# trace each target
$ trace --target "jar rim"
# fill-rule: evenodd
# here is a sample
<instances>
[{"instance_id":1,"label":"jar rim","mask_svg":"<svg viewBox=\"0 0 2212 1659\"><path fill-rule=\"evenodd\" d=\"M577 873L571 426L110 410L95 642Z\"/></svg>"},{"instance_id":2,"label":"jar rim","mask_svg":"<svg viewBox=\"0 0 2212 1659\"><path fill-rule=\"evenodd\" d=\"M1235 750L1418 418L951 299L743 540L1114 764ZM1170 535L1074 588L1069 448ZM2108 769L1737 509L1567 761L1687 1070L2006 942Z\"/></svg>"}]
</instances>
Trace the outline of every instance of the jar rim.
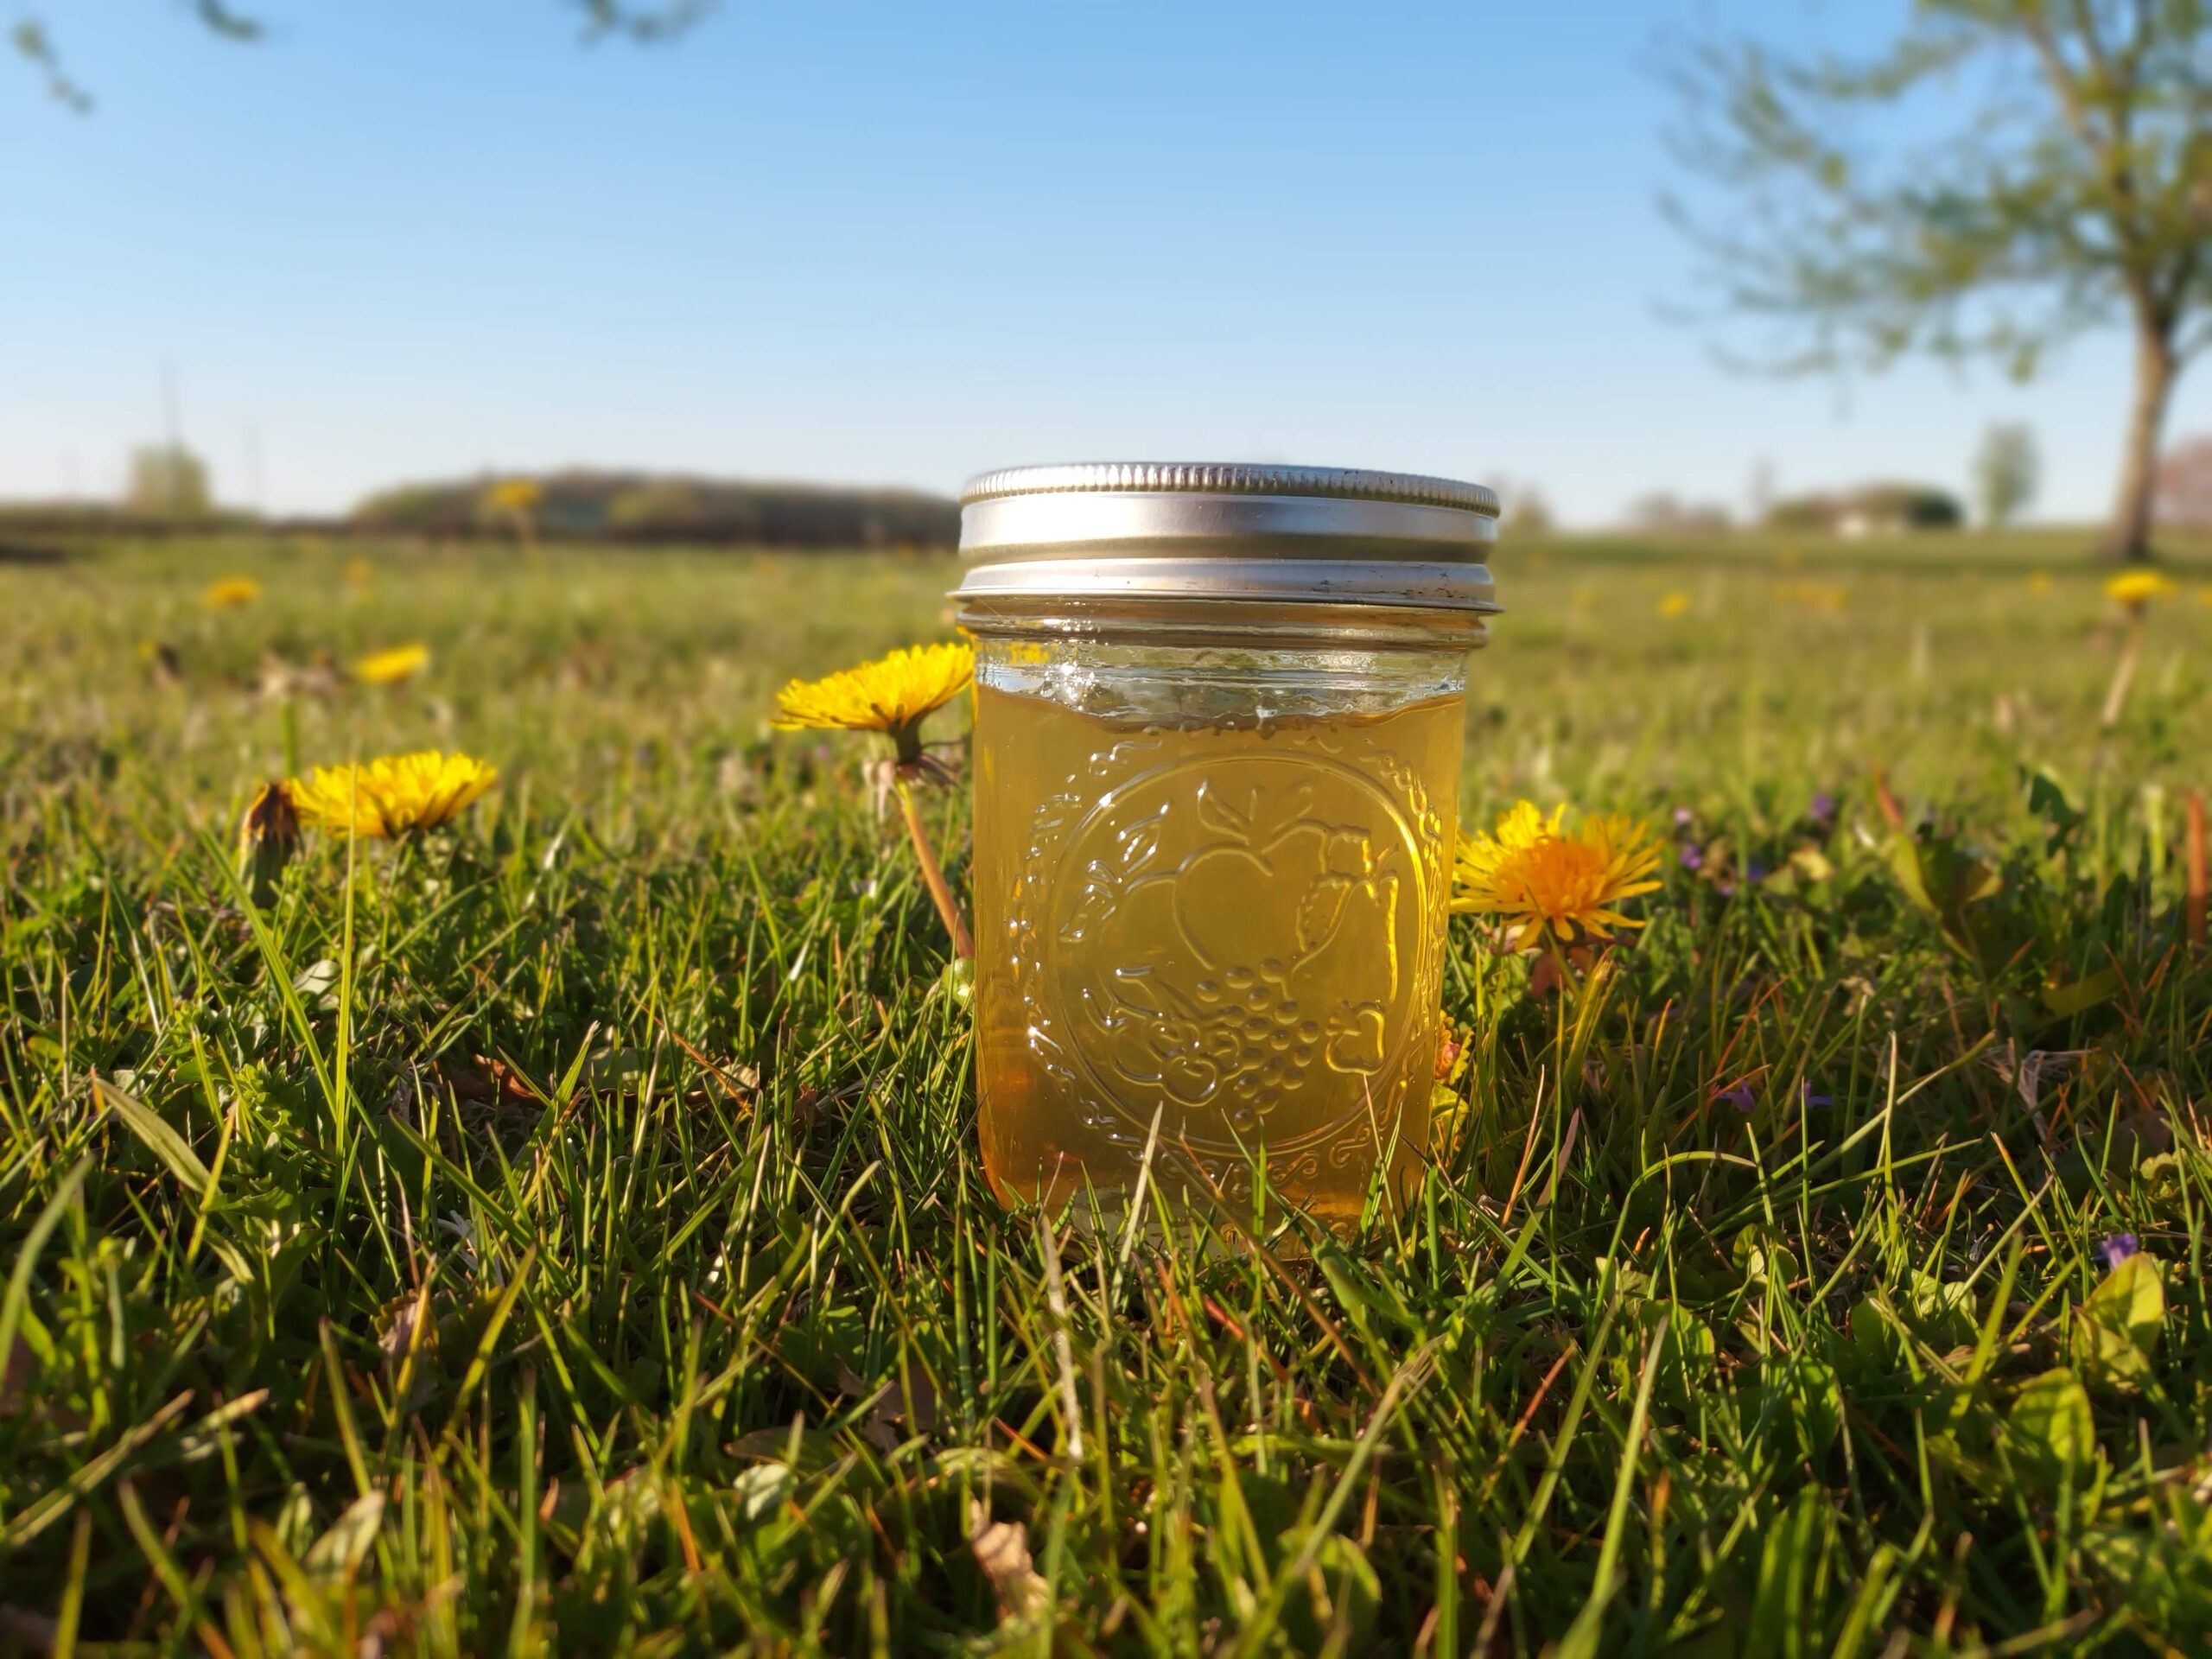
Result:
<instances>
[{"instance_id":1,"label":"jar rim","mask_svg":"<svg viewBox=\"0 0 2212 1659\"><path fill-rule=\"evenodd\" d=\"M1242 600L1387 606L1486 613L1497 609L1484 557L1497 537L1497 496L1484 486L1417 475L1351 469L1214 463L1108 462L1008 469L980 476L962 493L962 552L969 567L955 598Z\"/></svg>"},{"instance_id":2,"label":"jar rim","mask_svg":"<svg viewBox=\"0 0 2212 1659\"><path fill-rule=\"evenodd\" d=\"M1488 644L1488 611L1449 607L1238 598L1198 600L1119 594L1108 598L1025 593L957 596L961 601L957 619L962 632L974 639L1109 645L1148 644L1190 648L1230 646L1319 652L1343 649L1465 655Z\"/></svg>"},{"instance_id":3,"label":"jar rim","mask_svg":"<svg viewBox=\"0 0 2212 1659\"><path fill-rule=\"evenodd\" d=\"M1011 496L1055 493L1185 493L1259 495L1405 503L1460 509L1496 519L1501 512L1499 496L1486 486L1432 475L1360 468L1230 462L1094 461L1036 464L993 470L971 478L958 494L959 505Z\"/></svg>"}]
</instances>

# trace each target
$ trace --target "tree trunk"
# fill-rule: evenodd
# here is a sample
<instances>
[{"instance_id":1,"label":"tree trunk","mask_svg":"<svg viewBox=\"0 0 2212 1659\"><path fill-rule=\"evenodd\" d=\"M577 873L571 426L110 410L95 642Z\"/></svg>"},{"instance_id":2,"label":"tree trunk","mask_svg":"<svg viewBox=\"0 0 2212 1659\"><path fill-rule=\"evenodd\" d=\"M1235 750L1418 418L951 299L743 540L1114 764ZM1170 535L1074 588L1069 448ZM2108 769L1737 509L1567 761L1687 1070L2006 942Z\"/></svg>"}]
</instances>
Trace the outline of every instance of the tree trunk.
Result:
<instances>
[{"instance_id":1,"label":"tree trunk","mask_svg":"<svg viewBox=\"0 0 2212 1659\"><path fill-rule=\"evenodd\" d=\"M2114 506L2099 549L2100 557L2111 562L2141 562L2152 557L2151 537L2158 446L2177 366L2169 331L2147 320L2138 320L2134 391Z\"/></svg>"}]
</instances>

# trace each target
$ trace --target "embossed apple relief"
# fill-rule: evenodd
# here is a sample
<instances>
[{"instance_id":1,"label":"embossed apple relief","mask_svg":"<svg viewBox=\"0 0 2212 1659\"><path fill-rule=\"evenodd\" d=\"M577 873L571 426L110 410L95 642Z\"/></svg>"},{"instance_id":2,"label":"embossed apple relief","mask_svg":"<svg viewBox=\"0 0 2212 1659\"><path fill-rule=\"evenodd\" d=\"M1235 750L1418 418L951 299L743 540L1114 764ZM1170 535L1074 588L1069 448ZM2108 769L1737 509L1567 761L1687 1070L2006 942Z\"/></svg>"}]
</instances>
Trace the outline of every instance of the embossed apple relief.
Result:
<instances>
[{"instance_id":1,"label":"embossed apple relief","mask_svg":"<svg viewBox=\"0 0 2212 1659\"><path fill-rule=\"evenodd\" d=\"M1056 883L1054 975L1077 1051L1125 1113L1146 1123L1163 1096L1171 1109L1163 1132L1201 1143L1254 1135L1293 1139L1336 1122L1364 1103L1374 1077L1389 1064L1389 1039L1405 994L1404 961L1418 924L1417 863L1408 830L1389 798L1372 780L1342 765L1262 755L1169 766L1113 791L1072 836Z\"/></svg>"}]
</instances>

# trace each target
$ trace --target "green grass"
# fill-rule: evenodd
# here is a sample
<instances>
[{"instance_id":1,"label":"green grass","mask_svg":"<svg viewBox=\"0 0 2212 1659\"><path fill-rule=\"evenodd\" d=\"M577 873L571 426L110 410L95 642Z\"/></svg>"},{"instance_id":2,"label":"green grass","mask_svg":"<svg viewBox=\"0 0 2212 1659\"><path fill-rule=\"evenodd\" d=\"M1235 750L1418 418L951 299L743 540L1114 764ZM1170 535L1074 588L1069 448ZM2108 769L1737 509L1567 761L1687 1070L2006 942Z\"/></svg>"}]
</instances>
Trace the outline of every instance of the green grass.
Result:
<instances>
[{"instance_id":1,"label":"green grass","mask_svg":"<svg viewBox=\"0 0 2212 1659\"><path fill-rule=\"evenodd\" d=\"M1690 819L1701 873L1675 861L1617 975L1563 1010L1458 922L1446 1005L1476 1035L1464 1131L1405 1212L1342 1241L1065 1240L988 1199L975 1154L967 1011L910 855L859 781L857 745L765 733L774 684L945 629L946 561L382 550L365 594L349 597L339 550L274 546L133 549L0 575L0 1644L111 1651L1420 1652L1847 1654L2199 1651L2212 1625L2212 1336L2201 1280L2211 1196L2212 974L2183 943L2181 791L2212 782L2212 613L2195 584L2153 610L2125 717L2096 723L2120 634L2087 569L2031 592L2024 561L1661 555L1555 543L1498 562L1507 615L1474 671L1465 785L1470 823L1522 796ZM255 785L287 766L436 743L494 760L505 780L453 833L400 850L315 841L258 913L231 874L230 829ZM434 667L404 690L264 695L265 654L295 664L422 638ZM256 606L212 613L199 591L233 570L264 583ZM1900 843L1874 805L1877 766L1927 837ZM938 798L950 874L965 881L965 804ZM2147 1262L2108 1280L2098 1241L2133 1232Z\"/></svg>"}]
</instances>

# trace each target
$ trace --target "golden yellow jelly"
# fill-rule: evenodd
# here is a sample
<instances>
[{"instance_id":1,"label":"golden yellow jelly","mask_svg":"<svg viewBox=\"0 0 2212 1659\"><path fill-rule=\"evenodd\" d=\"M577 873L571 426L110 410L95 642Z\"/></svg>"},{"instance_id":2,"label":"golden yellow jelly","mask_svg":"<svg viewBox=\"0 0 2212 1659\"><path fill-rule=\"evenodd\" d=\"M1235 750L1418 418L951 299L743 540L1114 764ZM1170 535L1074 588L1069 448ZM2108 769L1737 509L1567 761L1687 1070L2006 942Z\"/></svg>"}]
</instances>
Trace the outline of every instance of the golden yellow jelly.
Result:
<instances>
[{"instance_id":1,"label":"golden yellow jelly","mask_svg":"<svg viewBox=\"0 0 2212 1659\"><path fill-rule=\"evenodd\" d=\"M1249 1217L1253 1161L1261 1154L1274 1192L1327 1220L1356 1217L1381 1166L1400 1187L1423 1147L1434 1063L1465 711L1458 689L1400 703L1269 715L1263 695L1241 711L1185 719L1095 713L1046 693L994 685L987 646L975 724L977 1071L983 1166L1002 1201L1126 1197L1157 1131L1151 1178L1172 1200L1185 1204L1216 1192Z\"/></svg>"}]
</instances>

